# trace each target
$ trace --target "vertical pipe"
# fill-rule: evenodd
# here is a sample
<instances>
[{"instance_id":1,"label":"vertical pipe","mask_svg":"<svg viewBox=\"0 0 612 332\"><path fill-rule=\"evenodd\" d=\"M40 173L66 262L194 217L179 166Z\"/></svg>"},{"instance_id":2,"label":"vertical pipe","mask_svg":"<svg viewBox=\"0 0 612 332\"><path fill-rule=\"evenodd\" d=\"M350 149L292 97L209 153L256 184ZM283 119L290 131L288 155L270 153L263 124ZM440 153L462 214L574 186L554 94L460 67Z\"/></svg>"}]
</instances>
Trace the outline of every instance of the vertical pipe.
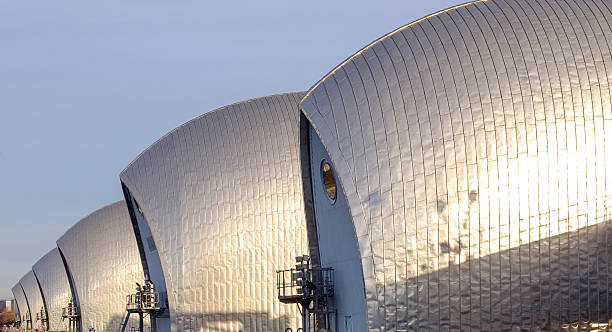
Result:
<instances>
[{"instance_id":1,"label":"vertical pipe","mask_svg":"<svg viewBox=\"0 0 612 332\"><path fill-rule=\"evenodd\" d=\"M302 305L302 311L301 309L302 319L302 332L308 331L307 330L307 321L306 306Z\"/></svg>"},{"instance_id":2,"label":"vertical pipe","mask_svg":"<svg viewBox=\"0 0 612 332\"><path fill-rule=\"evenodd\" d=\"M151 328L151 332L157 332L157 330L156 317L154 315L150 314L150 320Z\"/></svg>"}]
</instances>

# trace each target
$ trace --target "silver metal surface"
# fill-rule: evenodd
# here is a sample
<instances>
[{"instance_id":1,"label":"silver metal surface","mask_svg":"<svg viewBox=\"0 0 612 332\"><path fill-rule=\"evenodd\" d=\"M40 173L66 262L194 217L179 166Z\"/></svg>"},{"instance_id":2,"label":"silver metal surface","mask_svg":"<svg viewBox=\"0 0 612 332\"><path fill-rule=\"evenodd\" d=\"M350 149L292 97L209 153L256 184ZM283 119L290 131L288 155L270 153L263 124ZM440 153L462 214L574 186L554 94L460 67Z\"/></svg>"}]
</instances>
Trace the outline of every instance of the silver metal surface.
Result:
<instances>
[{"instance_id":1,"label":"silver metal surface","mask_svg":"<svg viewBox=\"0 0 612 332\"><path fill-rule=\"evenodd\" d=\"M133 293L137 282L143 283L143 271L134 234L125 202L119 201L98 210L83 218L58 239L57 244L64 256L72 274L80 308L82 330L87 331L90 327L100 332L120 331L122 320L126 312L127 295ZM137 321L131 320L128 330L132 327L138 327Z\"/></svg>"},{"instance_id":2,"label":"silver metal surface","mask_svg":"<svg viewBox=\"0 0 612 332\"><path fill-rule=\"evenodd\" d=\"M72 296L68 277L58 249L54 248L44 256L33 266L33 270L40 284L41 290L45 300L48 320L49 331L68 331L68 320L62 321L62 308L67 307Z\"/></svg>"},{"instance_id":3,"label":"silver metal surface","mask_svg":"<svg viewBox=\"0 0 612 332\"><path fill-rule=\"evenodd\" d=\"M284 331L287 326L295 329L301 324L297 307L282 304L277 300L275 271L293 266L295 256L308 253L299 154L299 112L297 105L302 94L292 93L261 98L231 105L208 113L181 126L158 141L144 152L121 173L121 180L139 205L147 221L159 253L167 286L172 331Z\"/></svg>"},{"instance_id":4,"label":"silver metal surface","mask_svg":"<svg viewBox=\"0 0 612 332\"><path fill-rule=\"evenodd\" d=\"M302 100L301 108L321 138L335 166L349 206L358 242L365 283L367 322L369 331L423 329L496 331L514 328L556 330L571 322L598 322L610 320L612 301L609 288L612 226L608 215L612 194L612 118L611 101L612 59L611 2L606 0L492 0L464 5L432 15L394 31L355 54L315 85Z\"/></svg>"},{"instance_id":5,"label":"silver metal surface","mask_svg":"<svg viewBox=\"0 0 612 332\"><path fill-rule=\"evenodd\" d=\"M18 283L12 288L12 292L15 298L17 305L18 313L22 323L21 327L25 327L26 323L25 324L26 318L29 312L29 308L25 294L22 287L20 283Z\"/></svg>"},{"instance_id":6,"label":"silver metal surface","mask_svg":"<svg viewBox=\"0 0 612 332\"><path fill-rule=\"evenodd\" d=\"M37 322L37 314L41 313L45 306L40 287L36 278L33 271L29 271L20 281L21 286L22 286L26 296L32 321L32 326L34 329L41 328L47 329L39 319Z\"/></svg>"}]
</instances>

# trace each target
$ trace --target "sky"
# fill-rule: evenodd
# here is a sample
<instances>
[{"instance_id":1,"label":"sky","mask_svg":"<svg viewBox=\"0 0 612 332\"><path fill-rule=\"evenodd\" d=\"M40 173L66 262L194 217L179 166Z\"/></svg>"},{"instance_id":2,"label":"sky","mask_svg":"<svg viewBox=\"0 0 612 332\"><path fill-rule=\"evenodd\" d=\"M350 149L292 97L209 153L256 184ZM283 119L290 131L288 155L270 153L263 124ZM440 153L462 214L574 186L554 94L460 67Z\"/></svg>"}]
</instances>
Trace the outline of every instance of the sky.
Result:
<instances>
[{"instance_id":1,"label":"sky","mask_svg":"<svg viewBox=\"0 0 612 332\"><path fill-rule=\"evenodd\" d=\"M63 0L56 1L0 0L0 236L3 249L0 264L0 298L12 298L11 289L39 258L56 246L55 241L76 222L95 210L123 198L118 175L139 153L172 129L206 112L231 103L272 94L307 90L334 67L363 47L392 30L431 13L464 2L448 0L322 1L216 1L109 0L101 1Z\"/></svg>"}]
</instances>

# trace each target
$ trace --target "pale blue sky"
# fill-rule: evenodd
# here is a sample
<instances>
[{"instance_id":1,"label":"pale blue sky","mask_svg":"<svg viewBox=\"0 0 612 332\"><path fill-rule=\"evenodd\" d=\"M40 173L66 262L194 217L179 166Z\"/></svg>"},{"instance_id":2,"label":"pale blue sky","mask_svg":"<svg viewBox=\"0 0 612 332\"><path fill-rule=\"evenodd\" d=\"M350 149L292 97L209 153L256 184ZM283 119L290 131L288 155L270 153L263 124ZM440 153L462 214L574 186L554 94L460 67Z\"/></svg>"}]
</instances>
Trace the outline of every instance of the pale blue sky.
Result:
<instances>
[{"instance_id":1,"label":"pale blue sky","mask_svg":"<svg viewBox=\"0 0 612 332\"><path fill-rule=\"evenodd\" d=\"M55 246L56 239L81 218L99 208L122 198L118 175L137 155L157 139L184 122L215 108L250 98L285 92L306 90L339 63L370 42L400 26L433 12L464 2L448 0L330 1L168 1L152 0L56 1L0 0L0 231L4 253L0 267L0 297L12 297L10 289L40 257Z\"/></svg>"}]
</instances>

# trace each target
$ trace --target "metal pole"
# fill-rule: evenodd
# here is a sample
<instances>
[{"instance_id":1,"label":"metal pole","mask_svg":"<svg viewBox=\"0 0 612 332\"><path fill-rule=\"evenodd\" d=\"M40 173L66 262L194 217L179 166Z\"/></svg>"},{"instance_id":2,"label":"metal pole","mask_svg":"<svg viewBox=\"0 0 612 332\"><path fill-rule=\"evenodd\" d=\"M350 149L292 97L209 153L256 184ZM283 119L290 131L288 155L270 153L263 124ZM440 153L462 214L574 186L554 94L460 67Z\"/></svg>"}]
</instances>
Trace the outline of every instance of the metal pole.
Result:
<instances>
[{"instance_id":1,"label":"metal pole","mask_svg":"<svg viewBox=\"0 0 612 332\"><path fill-rule=\"evenodd\" d=\"M139 314L139 330L140 332L144 332L144 326L143 321L144 319L143 314L141 311Z\"/></svg>"},{"instance_id":2,"label":"metal pole","mask_svg":"<svg viewBox=\"0 0 612 332\"><path fill-rule=\"evenodd\" d=\"M308 327L307 318L308 318L307 311L308 310L306 306L304 305L302 305L302 328L303 332L304 332L308 331Z\"/></svg>"},{"instance_id":3,"label":"metal pole","mask_svg":"<svg viewBox=\"0 0 612 332\"><path fill-rule=\"evenodd\" d=\"M156 317L150 313L149 318L150 316L151 332L157 332L157 330Z\"/></svg>"},{"instance_id":4,"label":"metal pole","mask_svg":"<svg viewBox=\"0 0 612 332\"><path fill-rule=\"evenodd\" d=\"M128 312L126 316L125 320L122 327L121 332L125 332L126 327L129 320L130 314L130 312Z\"/></svg>"},{"instance_id":5,"label":"metal pole","mask_svg":"<svg viewBox=\"0 0 612 332\"><path fill-rule=\"evenodd\" d=\"M303 309L303 313L304 317L303 318L305 323L304 328L304 332L310 332L310 319L309 310L307 306L304 306Z\"/></svg>"}]
</instances>

